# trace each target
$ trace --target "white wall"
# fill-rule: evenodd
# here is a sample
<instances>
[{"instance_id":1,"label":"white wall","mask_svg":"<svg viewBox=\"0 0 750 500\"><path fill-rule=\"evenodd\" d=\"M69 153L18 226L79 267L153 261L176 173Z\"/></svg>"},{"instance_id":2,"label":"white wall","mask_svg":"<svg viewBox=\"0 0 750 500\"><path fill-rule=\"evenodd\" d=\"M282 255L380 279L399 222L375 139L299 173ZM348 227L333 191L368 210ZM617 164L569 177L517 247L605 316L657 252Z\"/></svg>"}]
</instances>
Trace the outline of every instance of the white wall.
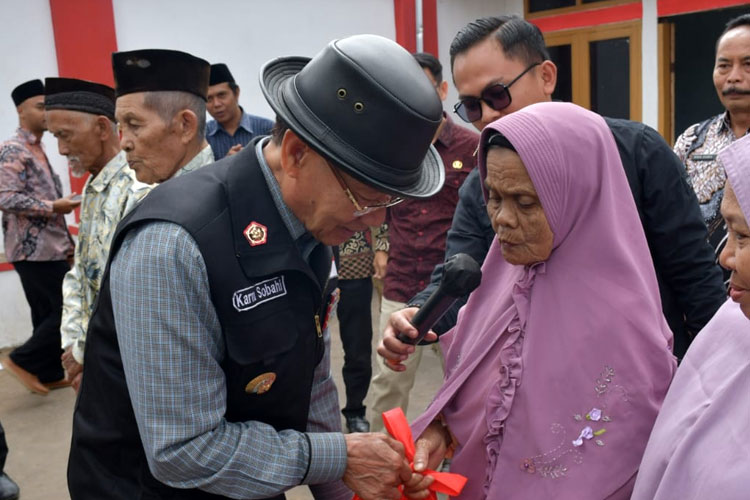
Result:
<instances>
[{"instance_id":1,"label":"white wall","mask_svg":"<svg viewBox=\"0 0 750 500\"><path fill-rule=\"evenodd\" d=\"M642 45L642 122L658 130L659 106L659 100L658 41L658 31L657 0L643 0L642 5L643 10L641 44Z\"/></svg>"},{"instance_id":2,"label":"white wall","mask_svg":"<svg viewBox=\"0 0 750 500\"><path fill-rule=\"evenodd\" d=\"M6 20L0 33L0 123L0 142L13 134L18 125L17 113L10 95L15 86L29 80L58 75L50 9L48 0L3 0L0 4L0 19ZM21 342L31 334L30 313L17 274L13 271L0 272L0 347L17 344ZM70 191L66 160L57 154L57 145L55 139L46 133L43 142L51 163L63 182L63 187L65 194ZM2 245L2 237L0 233L0 245Z\"/></svg>"},{"instance_id":3,"label":"white wall","mask_svg":"<svg viewBox=\"0 0 750 500\"><path fill-rule=\"evenodd\" d=\"M258 85L258 74L263 63L276 57L293 55L312 57L331 40L359 33L371 33L395 39L393 0L275 0L214 0L208 3L203 0L113 0L118 46L119 50L132 50L144 48L169 48L185 51L214 63L223 62L228 65L241 89L240 103L246 111L273 119L274 115L264 99Z\"/></svg>"}]
</instances>

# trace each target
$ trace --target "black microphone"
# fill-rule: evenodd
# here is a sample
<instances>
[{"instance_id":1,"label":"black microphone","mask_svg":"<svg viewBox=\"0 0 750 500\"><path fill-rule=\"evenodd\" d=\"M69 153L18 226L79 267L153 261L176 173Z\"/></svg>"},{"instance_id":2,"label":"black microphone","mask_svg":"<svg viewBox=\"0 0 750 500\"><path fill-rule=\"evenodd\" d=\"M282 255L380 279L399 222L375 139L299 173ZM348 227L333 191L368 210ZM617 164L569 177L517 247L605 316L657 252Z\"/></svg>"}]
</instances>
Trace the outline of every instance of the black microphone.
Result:
<instances>
[{"instance_id":1,"label":"black microphone","mask_svg":"<svg viewBox=\"0 0 750 500\"><path fill-rule=\"evenodd\" d=\"M418 336L414 339L400 332L397 336L398 340L404 343L415 345L422 341L428 332L442 317L450 308L457 299L467 295L477 288L481 281L481 270L479 264L471 257L463 252L454 255L446 261L443 270L443 275L438 289L434 291L412 319L411 323L418 330Z\"/></svg>"}]
</instances>

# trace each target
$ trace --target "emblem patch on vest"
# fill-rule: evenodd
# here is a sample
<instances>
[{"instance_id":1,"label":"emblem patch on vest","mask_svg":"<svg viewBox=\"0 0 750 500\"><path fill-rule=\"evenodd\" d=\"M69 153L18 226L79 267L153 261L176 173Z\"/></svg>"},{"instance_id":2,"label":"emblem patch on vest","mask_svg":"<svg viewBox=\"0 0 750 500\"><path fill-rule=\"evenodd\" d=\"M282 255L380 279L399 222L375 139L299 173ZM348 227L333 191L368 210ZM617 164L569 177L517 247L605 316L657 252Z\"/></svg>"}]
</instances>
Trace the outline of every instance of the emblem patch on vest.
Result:
<instances>
[{"instance_id":1,"label":"emblem patch on vest","mask_svg":"<svg viewBox=\"0 0 750 500\"><path fill-rule=\"evenodd\" d=\"M243 234L248 241L251 246L255 246L265 244L267 241L267 227L255 221L253 221L244 229Z\"/></svg>"},{"instance_id":2,"label":"emblem patch on vest","mask_svg":"<svg viewBox=\"0 0 750 500\"><path fill-rule=\"evenodd\" d=\"M232 298L232 302L235 309L240 312L252 309L263 303L279 298L287 294L287 290L285 286L284 276L278 276L254 284L249 287L235 291Z\"/></svg>"},{"instance_id":3,"label":"emblem patch on vest","mask_svg":"<svg viewBox=\"0 0 750 500\"><path fill-rule=\"evenodd\" d=\"M272 372L268 372L258 376L253 379L246 385L245 392L249 394L255 394L259 395L263 394L269 390L276 379L276 374Z\"/></svg>"}]
</instances>

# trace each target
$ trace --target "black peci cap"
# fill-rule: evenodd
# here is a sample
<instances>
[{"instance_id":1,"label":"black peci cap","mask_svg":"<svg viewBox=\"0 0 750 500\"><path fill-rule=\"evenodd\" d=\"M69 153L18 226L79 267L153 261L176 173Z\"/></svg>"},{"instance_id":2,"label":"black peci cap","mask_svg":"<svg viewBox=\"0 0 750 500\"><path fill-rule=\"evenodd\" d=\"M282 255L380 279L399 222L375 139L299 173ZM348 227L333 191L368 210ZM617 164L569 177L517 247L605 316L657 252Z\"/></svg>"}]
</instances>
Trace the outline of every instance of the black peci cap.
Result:
<instances>
[{"instance_id":1,"label":"black peci cap","mask_svg":"<svg viewBox=\"0 0 750 500\"><path fill-rule=\"evenodd\" d=\"M15 106L18 106L26 100L31 97L45 94L44 85L41 80L37 79L35 80L28 81L19 85L12 91L11 96Z\"/></svg>"},{"instance_id":2,"label":"black peci cap","mask_svg":"<svg viewBox=\"0 0 750 500\"><path fill-rule=\"evenodd\" d=\"M191 93L206 100L207 96L210 70L209 62L184 52L162 49L145 49L125 52L117 52L112 54L112 63L115 82L115 89L117 97L132 93L156 91L181 91Z\"/></svg>"},{"instance_id":3,"label":"black peci cap","mask_svg":"<svg viewBox=\"0 0 750 500\"><path fill-rule=\"evenodd\" d=\"M209 85L214 85L222 83L235 83L233 76L226 64L222 63L212 64L210 70L210 80Z\"/></svg>"},{"instance_id":4,"label":"black peci cap","mask_svg":"<svg viewBox=\"0 0 750 500\"><path fill-rule=\"evenodd\" d=\"M84 112L96 115L104 115L114 121L115 101L115 93L113 88L105 85L84 80L68 78L45 78L45 110L68 110Z\"/></svg>"}]
</instances>

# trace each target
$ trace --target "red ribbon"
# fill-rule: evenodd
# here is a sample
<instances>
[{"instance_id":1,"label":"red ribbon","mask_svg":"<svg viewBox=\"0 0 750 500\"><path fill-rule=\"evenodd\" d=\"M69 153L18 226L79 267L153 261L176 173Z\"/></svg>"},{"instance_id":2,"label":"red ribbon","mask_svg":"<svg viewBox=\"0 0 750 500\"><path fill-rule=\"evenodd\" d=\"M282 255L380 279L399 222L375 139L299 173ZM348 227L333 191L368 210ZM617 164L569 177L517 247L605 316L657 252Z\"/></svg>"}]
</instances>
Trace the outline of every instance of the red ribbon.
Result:
<instances>
[{"instance_id":1,"label":"red ribbon","mask_svg":"<svg viewBox=\"0 0 750 500\"><path fill-rule=\"evenodd\" d=\"M414 467L413 461L415 454L415 446L410 428L407 420L401 408L397 407L383 413L382 416L385 427L391 436L403 444L405 449L405 455L413 471ZM434 479L433 483L428 487L430 494L427 498L430 500L437 500L437 493L442 493L452 496L460 494L467 480L467 478L458 474L452 473L444 473L426 469L420 474L432 476ZM361 500L359 496L355 495L352 500ZM401 500L409 500L406 496L402 494ZM403 492L403 485L398 489Z\"/></svg>"}]
</instances>

